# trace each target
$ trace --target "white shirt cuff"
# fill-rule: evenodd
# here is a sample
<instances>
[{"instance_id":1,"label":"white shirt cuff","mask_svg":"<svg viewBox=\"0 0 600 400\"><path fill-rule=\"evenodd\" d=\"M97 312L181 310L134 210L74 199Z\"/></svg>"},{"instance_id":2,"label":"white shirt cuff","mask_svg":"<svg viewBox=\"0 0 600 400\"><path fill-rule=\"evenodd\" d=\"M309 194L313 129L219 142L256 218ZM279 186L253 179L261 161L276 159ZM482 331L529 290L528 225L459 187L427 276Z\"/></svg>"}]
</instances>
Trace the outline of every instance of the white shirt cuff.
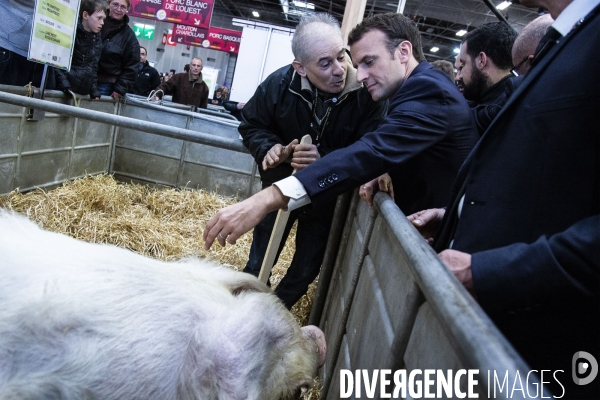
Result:
<instances>
[{"instance_id":1,"label":"white shirt cuff","mask_svg":"<svg viewBox=\"0 0 600 400\"><path fill-rule=\"evenodd\" d=\"M288 203L288 212L301 207L311 202L309 197L304 187L299 180L292 176L289 177L274 183L275 186L277 186L284 196L291 198Z\"/></svg>"}]
</instances>

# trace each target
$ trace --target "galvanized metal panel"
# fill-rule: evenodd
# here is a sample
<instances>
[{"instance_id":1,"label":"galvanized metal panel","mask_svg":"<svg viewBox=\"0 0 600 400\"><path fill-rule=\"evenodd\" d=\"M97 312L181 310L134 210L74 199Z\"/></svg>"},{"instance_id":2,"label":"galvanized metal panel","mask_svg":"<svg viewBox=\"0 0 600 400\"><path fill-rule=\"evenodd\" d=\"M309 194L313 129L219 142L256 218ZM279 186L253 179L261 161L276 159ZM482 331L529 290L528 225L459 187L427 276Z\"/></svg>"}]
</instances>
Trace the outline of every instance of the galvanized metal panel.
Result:
<instances>
[{"instance_id":1,"label":"galvanized metal panel","mask_svg":"<svg viewBox=\"0 0 600 400\"><path fill-rule=\"evenodd\" d=\"M28 190L38 186L45 186L60 183L68 179L68 174L70 154L70 150L40 153L26 155L22 155L18 175L15 184L23 190Z\"/></svg>"},{"instance_id":2,"label":"galvanized metal panel","mask_svg":"<svg viewBox=\"0 0 600 400\"><path fill-rule=\"evenodd\" d=\"M429 303L424 303L420 307L409 342L405 356L406 369L409 371L416 369L440 369L445 372L450 369L455 372L466 367L460 361L440 323L437 319ZM466 379L461 379L460 386L462 392L466 392ZM442 399L448 398L443 393ZM431 387L435 388L438 386L434 385Z\"/></svg>"},{"instance_id":3,"label":"galvanized metal panel","mask_svg":"<svg viewBox=\"0 0 600 400\"><path fill-rule=\"evenodd\" d=\"M353 220L352 225L352 233L349 237L347 251L343 256L341 265L343 266L337 272L340 277L340 283L342 286L342 297L347 298L353 292L356 279L360 265L359 265L361 253L366 245L363 232L357 228L359 222L358 218Z\"/></svg>"},{"instance_id":4,"label":"galvanized metal panel","mask_svg":"<svg viewBox=\"0 0 600 400\"><path fill-rule=\"evenodd\" d=\"M188 127L188 117L186 116L171 112L167 108L163 111L153 108L148 108L141 105L127 104L122 104L119 113L123 116L137 119L150 122L155 122L175 127L184 128Z\"/></svg>"},{"instance_id":5,"label":"galvanized metal panel","mask_svg":"<svg viewBox=\"0 0 600 400\"><path fill-rule=\"evenodd\" d=\"M119 147L137 151L141 153L146 153L163 156L180 160L183 149L183 140L171 138L134 130L124 128L120 128L116 140L116 146Z\"/></svg>"},{"instance_id":6,"label":"galvanized metal panel","mask_svg":"<svg viewBox=\"0 0 600 400\"><path fill-rule=\"evenodd\" d=\"M332 379L332 383L329 388L327 399L340 399L340 370L344 369L352 371L352 367L349 354L348 342L345 334L342 341L340 350L336 365L335 366L334 373L331 378ZM352 395L351 399L355 399Z\"/></svg>"},{"instance_id":7,"label":"galvanized metal panel","mask_svg":"<svg viewBox=\"0 0 600 400\"><path fill-rule=\"evenodd\" d=\"M369 256L367 256L362 266L346 327L351 362L354 368L364 369L391 368L389 357L394 337L394 333L381 288L375 272L375 268ZM403 354L396 354L395 356L401 358ZM377 340L373 340L376 334Z\"/></svg>"},{"instance_id":8,"label":"galvanized metal panel","mask_svg":"<svg viewBox=\"0 0 600 400\"><path fill-rule=\"evenodd\" d=\"M22 131L21 142L21 151L25 152L70 147L72 144L74 119L68 117L64 117L49 113L46 113L45 120L37 122L30 122L24 123L21 127Z\"/></svg>"},{"instance_id":9,"label":"galvanized metal panel","mask_svg":"<svg viewBox=\"0 0 600 400\"><path fill-rule=\"evenodd\" d=\"M181 185L193 188L203 188L209 191L216 191L222 195L229 196L248 197L248 191L251 190L252 179L250 175L244 175L232 171L214 168L207 166L190 163L185 163L181 180Z\"/></svg>"},{"instance_id":10,"label":"galvanized metal panel","mask_svg":"<svg viewBox=\"0 0 600 400\"><path fill-rule=\"evenodd\" d=\"M78 118L76 122L76 131L75 146L79 146L106 143L110 143L111 141L113 126L110 125ZM107 113L113 113L114 109L114 104L107 102L101 102L81 99L80 102L80 107Z\"/></svg>"},{"instance_id":11,"label":"galvanized metal panel","mask_svg":"<svg viewBox=\"0 0 600 400\"><path fill-rule=\"evenodd\" d=\"M8 158L0 159L0 195L8 193L15 189L14 180L16 169L16 157L12 157Z\"/></svg>"},{"instance_id":12,"label":"galvanized metal panel","mask_svg":"<svg viewBox=\"0 0 600 400\"><path fill-rule=\"evenodd\" d=\"M123 148L116 148L113 163L113 170L117 174L134 177L141 180L145 180L149 182L154 182L171 186L175 186L177 180L179 165L179 159L170 159L165 157Z\"/></svg>"},{"instance_id":13,"label":"galvanized metal panel","mask_svg":"<svg viewBox=\"0 0 600 400\"><path fill-rule=\"evenodd\" d=\"M200 132L210 133L215 135L232 139L239 139L239 133L236 126L230 126L233 125L237 125L234 120L224 119L223 120L224 123L219 123L215 121L204 119L198 118L194 118L190 120L189 129Z\"/></svg>"},{"instance_id":14,"label":"galvanized metal panel","mask_svg":"<svg viewBox=\"0 0 600 400\"><path fill-rule=\"evenodd\" d=\"M225 149L221 149L201 144L188 142L185 151L185 161L211 166L220 167L250 175L253 169L255 161L251 155L237 152Z\"/></svg>"},{"instance_id":15,"label":"galvanized metal panel","mask_svg":"<svg viewBox=\"0 0 600 400\"><path fill-rule=\"evenodd\" d=\"M342 321L342 317L346 306L346 300L343 296L342 286L339 283L339 278L333 281L329 292L331 297L329 300L329 304L327 318L321 328L325 336L329 347L335 339L341 338L345 331L345 325ZM336 363L337 356L330 347L328 350L325 363L320 370L319 374L323 381L327 381L329 378L326 373L330 370L329 366Z\"/></svg>"},{"instance_id":16,"label":"galvanized metal panel","mask_svg":"<svg viewBox=\"0 0 600 400\"><path fill-rule=\"evenodd\" d=\"M394 340L389 356L389 360L384 362L388 365L392 365L396 368L401 368L403 363L400 355L404 354L413 325L420 305L424 299L412 275L405 252L394 237L386 220L380 214L375 222L369 246L369 252L374 264L375 279L381 288L385 309L394 330Z\"/></svg>"},{"instance_id":17,"label":"galvanized metal panel","mask_svg":"<svg viewBox=\"0 0 600 400\"><path fill-rule=\"evenodd\" d=\"M100 147L92 148L74 149L71 159L70 174L69 178L71 179L89 174L96 174L106 172L109 164L110 154L110 148L108 145Z\"/></svg>"},{"instance_id":18,"label":"galvanized metal panel","mask_svg":"<svg viewBox=\"0 0 600 400\"><path fill-rule=\"evenodd\" d=\"M16 117L12 117L7 115L0 115L0 156L4 154L12 154L17 153L18 149L18 139L20 130L21 116Z\"/></svg>"}]
</instances>

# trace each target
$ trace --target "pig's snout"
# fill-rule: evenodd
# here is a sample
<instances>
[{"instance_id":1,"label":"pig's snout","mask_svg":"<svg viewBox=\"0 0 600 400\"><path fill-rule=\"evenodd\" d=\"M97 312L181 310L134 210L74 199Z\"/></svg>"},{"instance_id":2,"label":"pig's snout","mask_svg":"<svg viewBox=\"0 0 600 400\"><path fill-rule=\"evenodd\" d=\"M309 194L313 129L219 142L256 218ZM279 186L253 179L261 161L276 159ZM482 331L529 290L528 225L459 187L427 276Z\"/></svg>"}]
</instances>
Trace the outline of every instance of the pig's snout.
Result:
<instances>
[{"instance_id":1,"label":"pig's snout","mask_svg":"<svg viewBox=\"0 0 600 400\"><path fill-rule=\"evenodd\" d=\"M317 327L313 325L309 325L301 328L304 336L315 342L317 346L318 358L318 367L320 367L325 363L326 355L326 349L327 349L325 337L323 332Z\"/></svg>"}]
</instances>

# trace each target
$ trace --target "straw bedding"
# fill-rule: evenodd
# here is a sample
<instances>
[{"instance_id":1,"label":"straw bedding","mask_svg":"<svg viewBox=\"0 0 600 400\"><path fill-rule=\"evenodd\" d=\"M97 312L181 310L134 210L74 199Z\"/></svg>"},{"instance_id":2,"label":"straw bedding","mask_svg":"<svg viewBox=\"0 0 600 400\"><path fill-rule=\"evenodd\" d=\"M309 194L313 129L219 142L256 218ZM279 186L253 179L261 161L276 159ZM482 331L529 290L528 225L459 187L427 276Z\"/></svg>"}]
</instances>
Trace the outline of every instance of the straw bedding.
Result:
<instances>
[{"instance_id":1,"label":"straw bedding","mask_svg":"<svg viewBox=\"0 0 600 400\"><path fill-rule=\"evenodd\" d=\"M118 183L111 175L95 175L68 182L51 191L37 190L22 195L16 190L5 196L0 196L0 207L13 210L26 216L45 229L66 234L84 241L98 243L107 243L126 248L149 257L170 261L188 256L207 257L239 271L243 269L247 260L252 237L251 233L244 234L235 244L221 248L216 241L210 251L203 250L202 234L206 221L220 209L238 201L203 190L158 189L136 184ZM294 251L295 228L294 227L274 269L271 281L274 288L284 275L291 261ZM292 308L292 313L300 325L306 325L316 286L316 282L309 287L309 292ZM304 399L318 399L318 382L315 383Z\"/></svg>"}]
</instances>

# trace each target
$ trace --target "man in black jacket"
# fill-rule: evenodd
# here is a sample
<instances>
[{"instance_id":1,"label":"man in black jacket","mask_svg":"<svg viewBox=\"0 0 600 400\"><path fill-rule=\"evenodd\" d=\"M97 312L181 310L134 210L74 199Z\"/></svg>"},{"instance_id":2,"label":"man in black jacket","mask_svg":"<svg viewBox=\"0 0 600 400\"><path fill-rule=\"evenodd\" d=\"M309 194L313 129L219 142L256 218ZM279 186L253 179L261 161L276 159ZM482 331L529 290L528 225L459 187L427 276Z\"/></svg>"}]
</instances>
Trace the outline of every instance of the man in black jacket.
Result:
<instances>
[{"instance_id":1,"label":"man in black jacket","mask_svg":"<svg viewBox=\"0 0 600 400\"><path fill-rule=\"evenodd\" d=\"M160 85L160 79L158 71L154 68L150 66L147 60L147 51L145 47L140 46L140 61L136 83L132 88L131 93L142 96L148 96L153 89Z\"/></svg>"},{"instance_id":2,"label":"man in black jacket","mask_svg":"<svg viewBox=\"0 0 600 400\"><path fill-rule=\"evenodd\" d=\"M259 166L263 187L269 187L273 182L290 175L294 168L302 169L334 150L344 147L354 142L366 133L376 128L385 115L386 103L374 102L365 88L356 81L356 73L344 48L338 23L334 18L326 14L315 14L304 18L297 27L292 43L295 60L292 64L275 71L259 86L254 95L242 109L242 122L239 129L245 143ZM306 293L308 286L319 273L331 224L335 203L334 199L317 209L301 208L291 213L279 252L293 224L297 219L296 252L286 274L275 291L289 309ZM255 229L248 262L244 271L257 276L260 270L277 213L270 213ZM308 133L312 138L312 145L298 145L298 140Z\"/></svg>"}]
</instances>

